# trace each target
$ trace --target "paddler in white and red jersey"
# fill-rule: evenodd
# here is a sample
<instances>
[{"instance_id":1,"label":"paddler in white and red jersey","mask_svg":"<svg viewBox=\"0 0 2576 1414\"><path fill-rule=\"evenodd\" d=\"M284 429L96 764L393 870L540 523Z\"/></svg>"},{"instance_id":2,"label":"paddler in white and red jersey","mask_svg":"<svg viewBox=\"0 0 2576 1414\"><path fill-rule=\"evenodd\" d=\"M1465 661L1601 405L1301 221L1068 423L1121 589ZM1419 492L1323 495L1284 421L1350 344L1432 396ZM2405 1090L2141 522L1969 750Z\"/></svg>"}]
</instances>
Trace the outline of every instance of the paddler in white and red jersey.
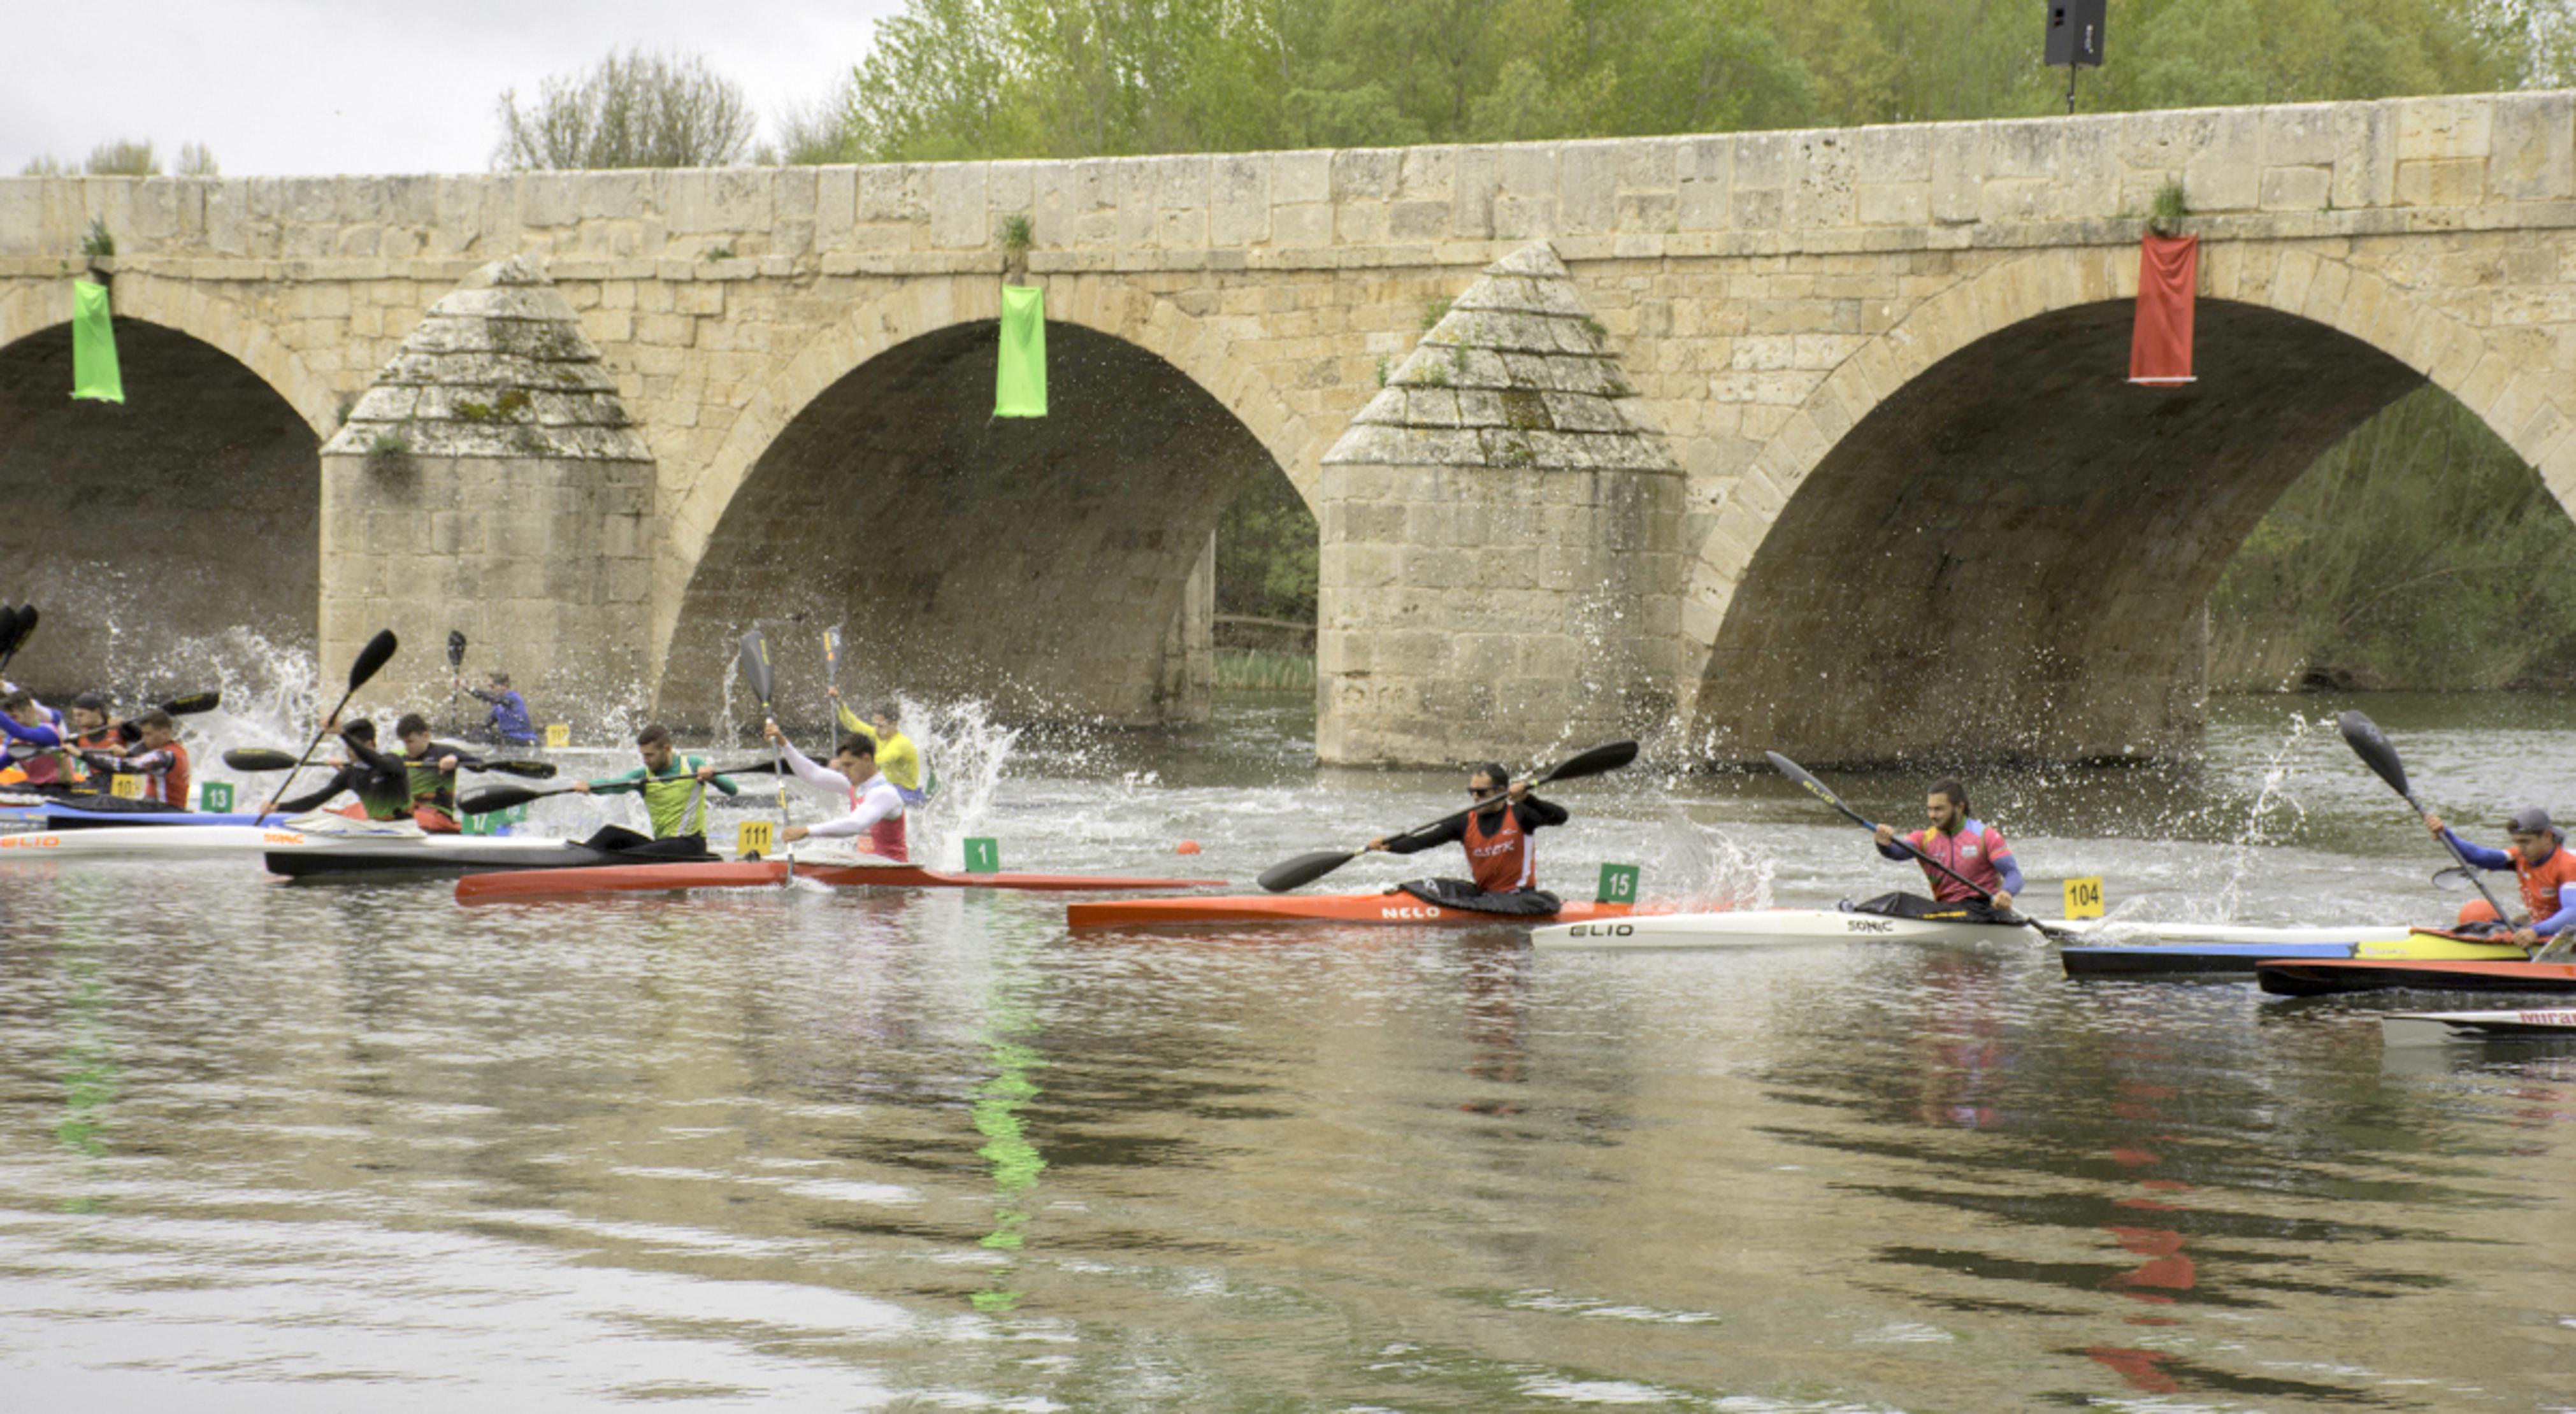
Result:
<instances>
[{"instance_id":1,"label":"paddler in white and red jersey","mask_svg":"<svg viewBox=\"0 0 2576 1414\"><path fill-rule=\"evenodd\" d=\"M1570 817L1563 807L1529 796L1527 783L1512 784L1506 768L1490 762L1473 770L1466 789L1475 807L1470 813L1410 834L1371 840L1366 849L1405 856L1449 842L1459 843L1466 851L1474 884L1486 894L1508 895L1536 891L1534 830L1564 824Z\"/></svg>"},{"instance_id":2,"label":"paddler in white and red jersey","mask_svg":"<svg viewBox=\"0 0 2576 1414\"><path fill-rule=\"evenodd\" d=\"M773 719L763 727L770 742L781 748L799 781L846 804L849 814L816 826L789 825L781 834L787 844L807 838L848 838L866 836L866 850L893 862L909 862L903 796L877 769L874 743L857 733L842 736L828 765L814 763L787 739Z\"/></svg>"},{"instance_id":3,"label":"paddler in white and red jersey","mask_svg":"<svg viewBox=\"0 0 2576 1414\"><path fill-rule=\"evenodd\" d=\"M1887 859L1920 861L1936 902L1946 903L1977 900L1977 892L1932 866L1936 863L1974 883L1991 897L1991 906L1999 911L2009 911L2024 882L2008 843L1999 830L1971 817L1966 789L1956 778L1942 778L1928 787L1925 810L1928 828L1907 833L1899 845L1895 826L1880 823L1874 831L1878 850Z\"/></svg>"}]
</instances>

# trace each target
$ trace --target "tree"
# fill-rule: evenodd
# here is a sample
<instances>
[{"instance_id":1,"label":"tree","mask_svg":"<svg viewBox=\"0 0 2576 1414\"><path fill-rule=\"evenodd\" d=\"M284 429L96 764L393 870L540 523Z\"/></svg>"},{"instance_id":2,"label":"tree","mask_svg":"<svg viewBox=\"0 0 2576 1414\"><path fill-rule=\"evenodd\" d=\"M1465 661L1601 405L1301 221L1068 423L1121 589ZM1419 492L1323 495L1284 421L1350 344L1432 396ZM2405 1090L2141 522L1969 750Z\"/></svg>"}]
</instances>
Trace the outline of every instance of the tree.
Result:
<instances>
[{"instance_id":1,"label":"tree","mask_svg":"<svg viewBox=\"0 0 2576 1414\"><path fill-rule=\"evenodd\" d=\"M701 57L667 56L636 49L609 55L587 73L546 78L537 102L523 110L509 89L498 100L503 135L494 160L497 169L512 170L711 167L738 164L749 154L758 125L738 85L712 72Z\"/></svg>"},{"instance_id":2,"label":"tree","mask_svg":"<svg viewBox=\"0 0 2576 1414\"><path fill-rule=\"evenodd\" d=\"M189 142L180 147L175 174L184 177L212 178L220 174L219 164L210 149L202 143Z\"/></svg>"},{"instance_id":3,"label":"tree","mask_svg":"<svg viewBox=\"0 0 2576 1414\"><path fill-rule=\"evenodd\" d=\"M160 174L160 166L152 142L118 139L102 143L94 148L84 164L85 173L94 176L152 176Z\"/></svg>"}]
</instances>

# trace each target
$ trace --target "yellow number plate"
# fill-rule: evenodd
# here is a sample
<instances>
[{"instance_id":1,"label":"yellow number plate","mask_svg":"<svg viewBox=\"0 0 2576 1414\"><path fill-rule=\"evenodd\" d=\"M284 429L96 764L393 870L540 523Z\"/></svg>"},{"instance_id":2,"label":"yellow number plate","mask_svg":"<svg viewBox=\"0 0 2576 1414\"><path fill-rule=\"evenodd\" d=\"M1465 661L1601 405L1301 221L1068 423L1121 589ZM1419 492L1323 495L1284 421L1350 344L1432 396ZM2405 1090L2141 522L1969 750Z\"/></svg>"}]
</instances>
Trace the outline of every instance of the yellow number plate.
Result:
<instances>
[{"instance_id":1,"label":"yellow number plate","mask_svg":"<svg viewBox=\"0 0 2576 1414\"><path fill-rule=\"evenodd\" d=\"M2069 878L2064 881L2063 916L2070 919L2097 918L2104 916L2105 900L2103 881L2100 877Z\"/></svg>"},{"instance_id":2,"label":"yellow number plate","mask_svg":"<svg viewBox=\"0 0 2576 1414\"><path fill-rule=\"evenodd\" d=\"M738 825L735 855L759 858L765 857L775 849L775 823L767 820L748 820Z\"/></svg>"},{"instance_id":3,"label":"yellow number plate","mask_svg":"<svg viewBox=\"0 0 2576 1414\"><path fill-rule=\"evenodd\" d=\"M544 738L546 747L557 749L568 747L570 736L568 724L550 724L545 729Z\"/></svg>"},{"instance_id":4,"label":"yellow number plate","mask_svg":"<svg viewBox=\"0 0 2576 1414\"><path fill-rule=\"evenodd\" d=\"M111 793L114 797L132 800L145 798L146 779L140 774L117 774L112 778Z\"/></svg>"}]
</instances>

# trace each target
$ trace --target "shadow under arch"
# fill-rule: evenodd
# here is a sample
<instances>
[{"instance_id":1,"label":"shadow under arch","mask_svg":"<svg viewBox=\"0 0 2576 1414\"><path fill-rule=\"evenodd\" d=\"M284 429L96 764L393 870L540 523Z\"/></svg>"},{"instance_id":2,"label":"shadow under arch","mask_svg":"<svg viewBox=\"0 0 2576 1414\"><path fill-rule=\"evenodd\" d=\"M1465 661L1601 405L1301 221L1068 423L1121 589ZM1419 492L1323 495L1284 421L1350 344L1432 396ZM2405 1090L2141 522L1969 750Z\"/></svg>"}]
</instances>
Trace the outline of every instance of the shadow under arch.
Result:
<instances>
[{"instance_id":1,"label":"shadow under arch","mask_svg":"<svg viewBox=\"0 0 2576 1414\"><path fill-rule=\"evenodd\" d=\"M719 721L736 635L756 622L770 629L781 700L796 721L821 717L821 627L845 626L844 685L986 701L1015 716L1146 724L1204 718L1209 690L1208 616L1211 538L1222 508L1270 453L1247 426L1188 374L1143 347L1074 323L1049 325L1049 417L999 420L991 416L998 322L975 319L899 342L844 374L795 414L755 462L723 510L688 581L656 701L664 717L687 722ZM815 637L802 645L778 631L801 617Z\"/></svg>"},{"instance_id":2,"label":"shadow under arch","mask_svg":"<svg viewBox=\"0 0 2576 1414\"><path fill-rule=\"evenodd\" d=\"M1695 732L1723 757L1749 758L1770 747L1832 763L1937 758L2088 760L2161 754L2182 745L2203 720L2204 604L2221 571L2264 513L2324 451L2427 375L2350 332L2259 305L2203 298L2198 312L2197 384L2160 390L2123 384L2134 305L2126 298L2077 303L2023 319L1956 348L1876 403L1799 478L1735 582L1696 697Z\"/></svg>"},{"instance_id":3,"label":"shadow under arch","mask_svg":"<svg viewBox=\"0 0 2576 1414\"><path fill-rule=\"evenodd\" d=\"M44 326L0 348L0 526L0 594L39 605L44 625L12 667L12 676L56 693L99 687L201 687L216 636L247 627L279 646L312 648L318 604L319 441L303 416L260 375L227 351L190 335L126 314L115 325L126 404L70 401L70 325Z\"/></svg>"}]
</instances>

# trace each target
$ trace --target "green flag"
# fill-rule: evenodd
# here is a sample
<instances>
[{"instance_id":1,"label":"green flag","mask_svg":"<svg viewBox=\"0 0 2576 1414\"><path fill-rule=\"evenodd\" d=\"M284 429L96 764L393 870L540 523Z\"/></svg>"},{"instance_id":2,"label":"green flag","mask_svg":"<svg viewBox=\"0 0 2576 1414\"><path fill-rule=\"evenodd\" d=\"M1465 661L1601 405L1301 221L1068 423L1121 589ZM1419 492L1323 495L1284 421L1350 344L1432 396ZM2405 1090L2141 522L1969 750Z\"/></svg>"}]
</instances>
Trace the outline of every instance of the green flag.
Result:
<instances>
[{"instance_id":1,"label":"green flag","mask_svg":"<svg viewBox=\"0 0 2576 1414\"><path fill-rule=\"evenodd\" d=\"M1043 292L1040 288L1005 285L1003 291L995 417L1043 417L1047 414Z\"/></svg>"},{"instance_id":2,"label":"green flag","mask_svg":"<svg viewBox=\"0 0 2576 1414\"><path fill-rule=\"evenodd\" d=\"M75 399L91 399L120 403L125 401L114 343L108 288L88 281L75 281L76 306L73 323L74 387L71 396Z\"/></svg>"}]
</instances>

